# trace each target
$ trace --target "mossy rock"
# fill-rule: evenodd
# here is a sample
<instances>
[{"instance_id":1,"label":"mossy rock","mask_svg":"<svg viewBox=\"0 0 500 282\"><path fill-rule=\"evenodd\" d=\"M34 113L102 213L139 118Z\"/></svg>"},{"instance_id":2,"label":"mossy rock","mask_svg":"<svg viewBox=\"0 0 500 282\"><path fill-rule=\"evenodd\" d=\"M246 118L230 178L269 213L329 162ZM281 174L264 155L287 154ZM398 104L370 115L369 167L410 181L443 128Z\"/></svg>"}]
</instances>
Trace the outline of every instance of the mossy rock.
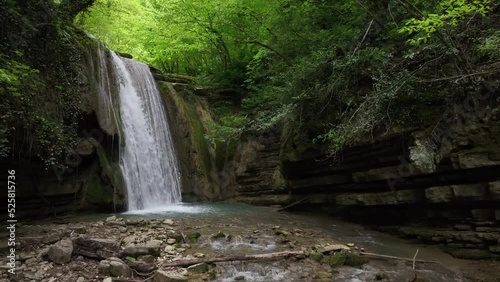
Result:
<instances>
[{"instance_id":1,"label":"mossy rock","mask_svg":"<svg viewBox=\"0 0 500 282\"><path fill-rule=\"evenodd\" d=\"M224 238L227 236L221 231L219 231L219 232L213 235L212 238L215 239Z\"/></svg>"},{"instance_id":2,"label":"mossy rock","mask_svg":"<svg viewBox=\"0 0 500 282\"><path fill-rule=\"evenodd\" d=\"M324 255L323 254L318 252L314 252L309 255L309 259L310 258L315 261L318 262L320 262L324 257Z\"/></svg>"},{"instance_id":3,"label":"mossy rock","mask_svg":"<svg viewBox=\"0 0 500 282\"><path fill-rule=\"evenodd\" d=\"M199 232L195 232L193 233L189 233L191 234L187 235L188 240L191 242L196 242L201 235Z\"/></svg>"},{"instance_id":4,"label":"mossy rock","mask_svg":"<svg viewBox=\"0 0 500 282\"><path fill-rule=\"evenodd\" d=\"M359 255L347 252L348 251L342 251L340 252L334 253L324 258L322 262L327 264L331 266L332 267L336 267L343 266L343 265L355 267L360 266L368 262L369 260Z\"/></svg>"}]
</instances>

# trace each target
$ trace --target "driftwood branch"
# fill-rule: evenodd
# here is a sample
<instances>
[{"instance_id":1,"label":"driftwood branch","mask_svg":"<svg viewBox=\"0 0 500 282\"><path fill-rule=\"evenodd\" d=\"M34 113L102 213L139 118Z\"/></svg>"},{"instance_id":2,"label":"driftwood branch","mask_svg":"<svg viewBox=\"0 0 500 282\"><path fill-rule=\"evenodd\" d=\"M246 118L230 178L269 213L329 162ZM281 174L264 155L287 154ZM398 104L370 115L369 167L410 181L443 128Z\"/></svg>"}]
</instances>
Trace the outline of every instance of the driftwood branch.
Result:
<instances>
[{"instance_id":1,"label":"driftwood branch","mask_svg":"<svg viewBox=\"0 0 500 282\"><path fill-rule=\"evenodd\" d=\"M389 259L402 260L413 262L428 263L439 263L435 261L421 260L417 260L414 258L409 258L393 256L379 254L373 253L364 252L360 252L360 255L372 257L377 258Z\"/></svg>"},{"instance_id":2,"label":"driftwood branch","mask_svg":"<svg viewBox=\"0 0 500 282\"><path fill-rule=\"evenodd\" d=\"M304 202L310 198L308 197L306 197L289 205L282 208L278 209L278 211L283 211L287 210Z\"/></svg>"},{"instance_id":3,"label":"driftwood branch","mask_svg":"<svg viewBox=\"0 0 500 282\"><path fill-rule=\"evenodd\" d=\"M302 251L285 251L283 252L278 252L265 254L247 255L236 256L214 257L210 257L198 259L190 260L177 261L164 264L163 267L186 267L197 264L202 263L228 262L239 261L262 260L268 260L284 258L290 257L298 255L302 255L305 253Z\"/></svg>"}]
</instances>

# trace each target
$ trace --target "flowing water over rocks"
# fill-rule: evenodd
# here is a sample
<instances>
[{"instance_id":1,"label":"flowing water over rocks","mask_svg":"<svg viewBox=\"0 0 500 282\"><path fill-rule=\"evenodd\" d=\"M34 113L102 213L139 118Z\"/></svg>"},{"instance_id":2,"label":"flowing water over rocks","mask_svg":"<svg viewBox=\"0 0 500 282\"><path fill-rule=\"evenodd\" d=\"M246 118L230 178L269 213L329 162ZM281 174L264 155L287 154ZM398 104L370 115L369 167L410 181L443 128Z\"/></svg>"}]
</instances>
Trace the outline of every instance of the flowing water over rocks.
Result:
<instances>
[{"instance_id":1,"label":"flowing water over rocks","mask_svg":"<svg viewBox=\"0 0 500 282\"><path fill-rule=\"evenodd\" d=\"M48 220L44 223L35 225L25 224L18 229L18 264L15 276L8 276L4 269L0 281L142 281L150 276L153 281L348 281L410 281L415 277L411 261L370 258L366 264L365 256L355 255L362 251L411 258L419 248L418 259L435 261L439 263L416 263L417 281L498 281L500 266L497 262L468 261L455 259L433 247L413 244L388 235L366 230L360 226L337 221L330 218L305 214L279 213L270 208L233 204L187 205L183 204L170 211L138 214L93 215L70 218L68 224L54 224ZM197 264L187 267L167 268L166 264L187 260L274 253L279 252L300 252L289 257L268 260L236 261ZM52 252L63 259L68 252L72 254L69 262L53 261L48 254ZM73 243L73 251L66 245L70 238ZM110 278L113 276L128 276L119 278ZM339 250L350 248L350 252Z\"/></svg>"}]
</instances>

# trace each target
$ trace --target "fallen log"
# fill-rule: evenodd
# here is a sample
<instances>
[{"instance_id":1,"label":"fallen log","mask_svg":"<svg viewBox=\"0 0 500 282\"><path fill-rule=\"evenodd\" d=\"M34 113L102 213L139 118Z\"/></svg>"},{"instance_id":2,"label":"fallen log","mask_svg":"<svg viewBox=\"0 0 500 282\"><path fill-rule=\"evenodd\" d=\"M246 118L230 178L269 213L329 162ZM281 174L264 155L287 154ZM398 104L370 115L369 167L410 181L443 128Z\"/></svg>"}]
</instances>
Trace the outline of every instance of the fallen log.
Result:
<instances>
[{"instance_id":1,"label":"fallen log","mask_svg":"<svg viewBox=\"0 0 500 282\"><path fill-rule=\"evenodd\" d=\"M435 261L421 260L417 260L413 258L409 258L393 256L379 254L366 252L360 252L359 254L364 256L368 256L376 258L393 259L398 260L402 260L414 262L427 263L439 263Z\"/></svg>"},{"instance_id":2,"label":"fallen log","mask_svg":"<svg viewBox=\"0 0 500 282\"><path fill-rule=\"evenodd\" d=\"M268 260L284 258L300 255L304 255L304 251L287 251L283 252L278 252L265 254L247 255L235 256L215 257L211 257L189 260L176 261L164 264L163 267L186 267L197 264L202 263L230 262L237 261L263 260Z\"/></svg>"}]
</instances>

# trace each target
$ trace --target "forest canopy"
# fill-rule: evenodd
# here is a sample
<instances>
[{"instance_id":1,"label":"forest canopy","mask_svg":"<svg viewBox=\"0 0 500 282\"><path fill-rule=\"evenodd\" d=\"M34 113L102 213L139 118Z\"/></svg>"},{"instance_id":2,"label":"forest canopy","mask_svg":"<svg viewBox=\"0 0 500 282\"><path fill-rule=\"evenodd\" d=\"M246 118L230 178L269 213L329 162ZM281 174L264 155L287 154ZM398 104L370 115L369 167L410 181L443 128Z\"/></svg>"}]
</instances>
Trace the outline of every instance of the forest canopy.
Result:
<instances>
[{"instance_id":1,"label":"forest canopy","mask_svg":"<svg viewBox=\"0 0 500 282\"><path fill-rule=\"evenodd\" d=\"M500 40L498 2L489 0L437 0L433 1L413 0L346 0L338 1L316 0L212 0L98 0L90 10L77 19L83 27L114 49L127 53L163 71L195 76L201 84L241 86L243 98L241 106L237 111L224 106L216 110L217 123L213 125L212 138L222 141L234 138L247 131L267 129L286 121L289 136L329 143L331 152L336 152L344 146L399 126L424 128L437 121L446 106L455 99L483 91L486 85L489 90L498 82Z\"/></svg>"},{"instance_id":2,"label":"forest canopy","mask_svg":"<svg viewBox=\"0 0 500 282\"><path fill-rule=\"evenodd\" d=\"M328 145L331 152L340 151L342 147L380 134L397 127L430 127L440 119L445 108L455 100L494 89L498 86L500 63L500 31L499 3L493 0L337 0L132 0L24 1L4 0L0 10L2 25L0 84L1 103L0 156L8 153L7 142L15 127L31 129L41 145L40 156L49 163L55 163L71 143L78 120L78 98L73 95L77 77L76 58L80 30L84 30L101 40L111 49L128 54L164 72L194 76L199 85L234 88L241 105L219 104L213 110L215 121L207 138L223 142L236 138L245 133L273 128L281 123L287 141L309 140ZM35 106L43 102L57 105L57 112L38 111Z\"/></svg>"}]
</instances>

